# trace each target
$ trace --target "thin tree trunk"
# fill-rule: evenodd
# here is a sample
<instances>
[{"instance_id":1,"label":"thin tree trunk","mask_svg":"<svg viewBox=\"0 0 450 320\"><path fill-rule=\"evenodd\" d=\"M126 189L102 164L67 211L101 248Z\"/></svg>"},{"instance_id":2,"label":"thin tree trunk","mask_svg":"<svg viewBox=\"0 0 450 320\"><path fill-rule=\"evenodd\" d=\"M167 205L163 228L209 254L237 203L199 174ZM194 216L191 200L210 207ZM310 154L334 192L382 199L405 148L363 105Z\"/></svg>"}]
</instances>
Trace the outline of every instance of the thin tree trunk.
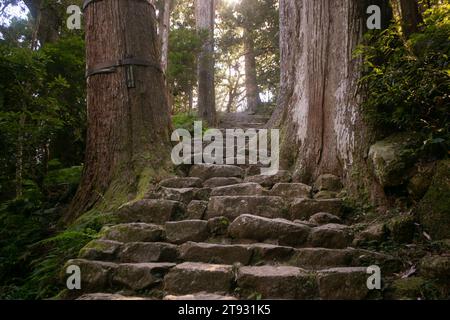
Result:
<instances>
[{"instance_id":1,"label":"thin tree trunk","mask_svg":"<svg viewBox=\"0 0 450 320\"><path fill-rule=\"evenodd\" d=\"M399 0L402 20L402 26L404 35L408 38L411 34L419 31L419 25L423 22L419 7L417 0Z\"/></svg>"},{"instance_id":2,"label":"thin tree trunk","mask_svg":"<svg viewBox=\"0 0 450 320\"><path fill-rule=\"evenodd\" d=\"M165 72L167 71L168 63L169 41L170 24L171 8L171 0L164 0L164 7L162 16L160 20L160 25L161 47L161 62L162 68Z\"/></svg>"},{"instance_id":3,"label":"thin tree trunk","mask_svg":"<svg viewBox=\"0 0 450 320\"><path fill-rule=\"evenodd\" d=\"M87 85L88 125L87 147L84 171L79 189L74 199L66 221L70 221L95 206L99 208L116 207L146 191L154 175L161 173L170 165L170 117L163 72L160 67L160 51L155 10L154 6L144 1L122 0L91 2L85 13L87 60L88 71L101 64L131 58L147 61L151 66L119 66L110 73L96 74L89 77Z\"/></svg>"},{"instance_id":4,"label":"thin tree trunk","mask_svg":"<svg viewBox=\"0 0 450 320\"><path fill-rule=\"evenodd\" d=\"M193 102L194 96L193 91L193 87L190 87L188 91L188 101L189 99L188 106L188 113L190 114L192 112L193 106Z\"/></svg>"},{"instance_id":5,"label":"thin tree trunk","mask_svg":"<svg viewBox=\"0 0 450 320\"><path fill-rule=\"evenodd\" d=\"M358 81L360 77L360 60L353 57L354 49L361 43L366 22L365 7L360 0L281 0L280 5L281 35L281 88L278 108L269 124L283 127L283 135L281 159L283 167L292 167L295 171L295 180L311 183L319 174L331 173L341 177L348 189L355 190L362 186L371 188L370 194L377 194L381 188L373 183L372 179L365 180L367 170L365 160L371 141L371 135L363 120L360 105L363 98L358 91Z\"/></svg>"},{"instance_id":6,"label":"thin tree trunk","mask_svg":"<svg viewBox=\"0 0 450 320\"><path fill-rule=\"evenodd\" d=\"M244 30L244 39L245 61L245 75L246 91L247 109L250 114L253 114L257 112L258 108L261 103L257 81L256 62L256 58L254 46L254 42L250 30Z\"/></svg>"},{"instance_id":7,"label":"thin tree trunk","mask_svg":"<svg viewBox=\"0 0 450 320\"><path fill-rule=\"evenodd\" d=\"M215 0L196 0L196 19L197 29L201 35L205 37L202 49L198 59L198 106L199 116L211 126L216 124L215 86L215 81L214 68L215 64L214 53L214 34L215 12Z\"/></svg>"},{"instance_id":8,"label":"thin tree trunk","mask_svg":"<svg viewBox=\"0 0 450 320\"><path fill-rule=\"evenodd\" d=\"M19 120L19 127L17 148L16 155L16 172L15 176L16 192L17 199L23 195L23 168L24 134L24 129L25 125L26 117L24 113L22 113Z\"/></svg>"}]
</instances>

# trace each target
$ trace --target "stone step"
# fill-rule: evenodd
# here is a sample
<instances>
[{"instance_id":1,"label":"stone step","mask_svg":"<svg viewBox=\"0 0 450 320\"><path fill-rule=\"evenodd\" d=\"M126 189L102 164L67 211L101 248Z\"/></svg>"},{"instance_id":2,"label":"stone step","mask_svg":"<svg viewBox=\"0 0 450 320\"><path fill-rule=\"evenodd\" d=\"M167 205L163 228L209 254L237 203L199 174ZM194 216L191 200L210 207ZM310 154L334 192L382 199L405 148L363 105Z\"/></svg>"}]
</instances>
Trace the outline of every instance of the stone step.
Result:
<instances>
[{"instance_id":1,"label":"stone step","mask_svg":"<svg viewBox=\"0 0 450 320\"><path fill-rule=\"evenodd\" d=\"M152 299L142 297L132 296L126 296L119 294L98 293L95 293L91 294L85 294L75 300L97 301L103 301L130 300L128 301L135 300L150 300Z\"/></svg>"},{"instance_id":2,"label":"stone step","mask_svg":"<svg viewBox=\"0 0 450 320\"><path fill-rule=\"evenodd\" d=\"M270 195L277 196L285 198L311 198L312 192L312 187L301 183L276 183L270 191Z\"/></svg>"},{"instance_id":3,"label":"stone step","mask_svg":"<svg viewBox=\"0 0 450 320\"><path fill-rule=\"evenodd\" d=\"M317 213L310 217L309 222L317 225L321 225L333 223L342 224L342 219L336 216L329 213L319 212L321 213Z\"/></svg>"},{"instance_id":4,"label":"stone step","mask_svg":"<svg viewBox=\"0 0 450 320\"><path fill-rule=\"evenodd\" d=\"M110 240L120 242L154 242L161 241L165 240L165 232L164 228L160 225L141 223L130 223L126 224L121 224L110 226L104 227L100 232L100 236L102 240Z\"/></svg>"},{"instance_id":5,"label":"stone step","mask_svg":"<svg viewBox=\"0 0 450 320\"><path fill-rule=\"evenodd\" d=\"M197 199L197 195L201 188L171 188L161 187L156 190L151 192L146 195L146 198L155 199L161 199L175 201L186 204L189 204L192 200Z\"/></svg>"},{"instance_id":6,"label":"stone step","mask_svg":"<svg viewBox=\"0 0 450 320\"><path fill-rule=\"evenodd\" d=\"M300 268L279 266L262 266L260 267L240 267L237 273L237 285L242 298L277 299L291 299L295 300L302 299L347 300L358 300L367 299L369 292L367 285L368 274L366 273L367 269L354 267L328 269L315 272L311 272Z\"/></svg>"},{"instance_id":7,"label":"stone step","mask_svg":"<svg viewBox=\"0 0 450 320\"><path fill-rule=\"evenodd\" d=\"M366 250L350 248L342 249L316 248L301 248L294 251L292 258L289 262L291 265L310 270L316 270L343 267L368 267L372 265L377 265L385 271L390 273L397 272L401 269L402 265L401 261L399 259L389 255Z\"/></svg>"},{"instance_id":8,"label":"stone step","mask_svg":"<svg viewBox=\"0 0 450 320\"><path fill-rule=\"evenodd\" d=\"M263 196L216 196L210 198L210 199L206 213L206 218L211 218L219 216L223 216L232 220L238 217L239 215L248 214L271 218L286 218L288 212L287 207L283 199L279 197Z\"/></svg>"},{"instance_id":9,"label":"stone step","mask_svg":"<svg viewBox=\"0 0 450 320\"><path fill-rule=\"evenodd\" d=\"M314 215L318 213L327 213L342 217L343 211L343 203L342 199L335 199L317 200L302 198L294 199L291 204L289 210L289 215L291 220L308 220Z\"/></svg>"},{"instance_id":10,"label":"stone step","mask_svg":"<svg viewBox=\"0 0 450 320\"><path fill-rule=\"evenodd\" d=\"M173 243L177 244L181 244L189 241L200 242L207 240L211 236L208 224L208 221L202 220L184 220L186 221L171 222L167 222L165 225L167 241Z\"/></svg>"},{"instance_id":11,"label":"stone step","mask_svg":"<svg viewBox=\"0 0 450 320\"><path fill-rule=\"evenodd\" d=\"M202 293L197 293L185 295L180 296L170 295L165 296L163 300L172 301L218 301L222 300L227 301L237 300L235 297L222 295L214 294L209 294L204 292Z\"/></svg>"},{"instance_id":12,"label":"stone step","mask_svg":"<svg viewBox=\"0 0 450 320\"><path fill-rule=\"evenodd\" d=\"M97 292L105 290L108 292L116 292L122 290L129 290L136 291L153 289L158 287L161 283L164 276L176 264L168 263L133 263L120 264L108 262L87 260L83 259L75 259L67 262L65 269L69 266L79 266L81 273L81 285L82 291L88 293Z\"/></svg>"},{"instance_id":13,"label":"stone step","mask_svg":"<svg viewBox=\"0 0 450 320\"><path fill-rule=\"evenodd\" d=\"M256 183L242 183L238 184L226 186L214 188L212 189L211 194L212 197L221 196L261 196L266 194L267 190L260 185Z\"/></svg>"},{"instance_id":14,"label":"stone step","mask_svg":"<svg viewBox=\"0 0 450 320\"><path fill-rule=\"evenodd\" d=\"M241 239L246 239L261 242L272 240L276 241L278 245L297 246L301 246L306 244L311 231L310 227L305 225L296 223L282 219L273 219L246 214L240 216L232 222L229 228L229 235L234 238Z\"/></svg>"},{"instance_id":15,"label":"stone step","mask_svg":"<svg viewBox=\"0 0 450 320\"><path fill-rule=\"evenodd\" d=\"M123 263L139 263L162 262L177 262L179 256L178 247L175 245L167 243L156 242L152 243L135 242L133 243L128 243L121 246L117 254L117 260Z\"/></svg>"},{"instance_id":16,"label":"stone step","mask_svg":"<svg viewBox=\"0 0 450 320\"><path fill-rule=\"evenodd\" d=\"M197 200L193 200L188 204L186 212L186 219L191 220L202 220L205 218L205 214L208 206L208 201Z\"/></svg>"},{"instance_id":17,"label":"stone step","mask_svg":"<svg viewBox=\"0 0 450 320\"><path fill-rule=\"evenodd\" d=\"M217 165L201 164L193 165L190 171L189 175L192 177L197 177L205 181L212 178L219 177L230 177L243 178L245 173L243 169L239 167L231 165Z\"/></svg>"},{"instance_id":18,"label":"stone step","mask_svg":"<svg viewBox=\"0 0 450 320\"><path fill-rule=\"evenodd\" d=\"M171 295L184 295L198 292L202 292L218 294L225 294L231 292L233 287L234 274L232 265L223 265L200 263L189 263L181 263L175 267L168 273L164 279L164 291Z\"/></svg>"},{"instance_id":19,"label":"stone step","mask_svg":"<svg viewBox=\"0 0 450 320\"><path fill-rule=\"evenodd\" d=\"M317 273L317 279L320 299L327 300L360 300L367 299L369 294L369 290L367 286L367 280L370 275L367 272L367 267L346 267L344 268L337 268L322 270Z\"/></svg>"},{"instance_id":20,"label":"stone step","mask_svg":"<svg viewBox=\"0 0 450 320\"><path fill-rule=\"evenodd\" d=\"M275 266L261 266L257 267L240 267L237 273L237 286L242 299L292 299L296 300L303 299L313 299L317 297L318 290L315 275L297 267Z\"/></svg>"},{"instance_id":21,"label":"stone step","mask_svg":"<svg viewBox=\"0 0 450 320\"><path fill-rule=\"evenodd\" d=\"M79 259L114 262L129 263L174 262L197 262L221 264L231 264L239 263L243 265L252 265L282 263L310 270L314 270L338 267L356 267L376 265L391 273L399 271L402 265L400 260L388 255L366 250L349 248L343 249L313 248L303 248L297 249L287 246L281 246L263 243L243 244L236 244L187 242L179 246L167 243L156 242L152 243L137 242L125 243L101 239L93 241L80 251Z\"/></svg>"},{"instance_id":22,"label":"stone step","mask_svg":"<svg viewBox=\"0 0 450 320\"><path fill-rule=\"evenodd\" d=\"M227 264L231 265L238 263L245 265L264 263L273 263L286 261L290 259L295 251L293 247L280 246L265 244L255 244L245 245L241 244L231 245L224 244L202 243L189 242L180 246L180 257L181 261L198 262L220 264Z\"/></svg>"},{"instance_id":23,"label":"stone step","mask_svg":"<svg viewBox=\"0 0 450 320\"><path fill-rule=\"evenodd\" d=\"M181 188L179 189L186 188L202 188L203 184L202 185L202 181L200 178L192 177L173 177L164 180L159 183L160 187L171 188L176 188L174 189Z\"/></svg>"},{"instance_id":24,"label":"stone step","mask_svg":"<svg viewBox=\"0 0 450 320\"><path fill-rule=\"evenodd\" d=\"M331 248L340 249L346 248L352 244L353 238L350 227L344 225L336 224L327 224L318 227L312 228L308 240L308 245L315 247Z\"/></svg>"},{"instance_id":25,"label":"stone step","mask_svg":"<svg viewBox=\"0 0 450 320\"><path fill-rule=\"evenodd\" d=\"M291 182L292 178L290 172L282 170L280 170L277 174L273 175L261 175L247 176L244 181L247 182L252 182L257 183L267 188L272 188L275 184L280 183L287 183Z\"/></svg>"},{"instance_id":26,"label":"stone step","mask_svg":"<svg viewBox=\"0 0 450 320\"><path fill-rule=\"evenodd\" d=\"M231 177L215 177L209 179L202 183L205 188L214 188L232 185L238 184L243 182L244 181L240 178Z\"/></svg>"},{"instance_id":27,"label":"stone step","mask_svg":"<svg viewBox=\"0 0 450 320\"><path fill-rule=\"evenodd\" d=\"M145 199L126 204L119 209L115 214L120 224L121 223L130 223L137 222L161 224L170 221L178 220L183 218L185 213L185 206L183 203L175 201L160 199Z\"/></svg>"},{"instance_id":28,"label":"stone step","mask_svg":"<svg viewBox=\"0 0 450 320\"><path fill-rule=\"evenodd\" d=\"M298 247L317 247L339 249L345 248L351 245L353 240L353 236L350 227L338 224L328 224L316 227L310 225L305 223L291 221L283 219L273 219L257 216L244 214L240 216L233 221L229 227L229 234L233 239L250 240L261 242L269 242L274 244Z\"/></svg>"}]
</instances>

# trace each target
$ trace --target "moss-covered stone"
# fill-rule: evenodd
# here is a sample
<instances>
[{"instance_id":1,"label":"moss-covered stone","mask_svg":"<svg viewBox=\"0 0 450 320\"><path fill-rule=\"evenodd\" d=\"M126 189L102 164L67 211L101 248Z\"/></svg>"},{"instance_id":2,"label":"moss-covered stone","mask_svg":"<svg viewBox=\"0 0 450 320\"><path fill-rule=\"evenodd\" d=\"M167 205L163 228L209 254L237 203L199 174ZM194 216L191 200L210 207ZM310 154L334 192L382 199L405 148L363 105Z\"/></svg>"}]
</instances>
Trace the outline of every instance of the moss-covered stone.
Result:
<instances>
[{"instance_id":1,"label":"moss-covered stone","mask_svg":"<svg viewBox=\"0 0 450 320\"><path fill-rule=\"evenodd\" d=\"M433 239L436 240L450 238L450 160L442 160L437 165L436 172L434 176L430 187L424 197L419 204L416 211L420 222Z\"/></svg>"},{"instance_id":2,"label":"moss-covered stone","mask_svg":"<svg viewBox=\"0 0 450 320\"><path fill-rule=\"evenodd\" d=\"M450 256L435 256L429 256L422 259L421 264L421 273L424 277L432 279L437 279L450 281Z\"/></svg>"},{"instance_id":3,"label":"moss-covered stone","mask_svg":"<svg viewBox=\"0 0 450 320\"><path fill-rule=\"evenodd\" d=\"M417 173L412 176L408 183L407 188L408 193L413 200L419 200L425 195L431 184L435 167L433 163L418 167Z\"/></svg>"},{"instance_id":4,"label":"moss-covered stone","mask_svg":"<svg viewBox=\"0 0 450 320\"><path fill-rule=\"evenodd\" d=\"M413 240L415 231L415 224L414 217L410 215L404 215L392 218L386 225L386 226L389 231L391 237L395 242L402 243L409 243Z\"/></svg>"},{"instance_id":5,"label":"moss-covered stone","mask_svg":"<svg viewBox=\"0 0 450 320\"><path fill-rule=\"evenodd\" d=\"M402 300L421 299L424 297L424 290L427 285L427 281L421 277L413 277L409 278L399 279L393 282L390 289L389 298Z\"/></svg>"},{"instance_id":6,"label":"moss-covered stone","mask_svg":"<svg viewBox=\"0 0 450 320\"><path fill-rule=\"evenodd\" d=\"M417 156L415 151L418 145L418 140L409 134L396 134L376 143L370 147L369 154L369 164L375 177L383 187L393 187L401 185L406 182L409 175L409 172L413 165Z\"/></svg>"},{"instance_id":7,"label":"moss-covered stone","mask_svg":"<svg viewBox=\"0 0 450 320\"><path fill-rule=\"evenodd\" d=\"M356 238L355 236L354 244L357 246L370 243L380 243L386 240L388 232L388 231L385 224L383 223L377 223L372 225L371 225L362 231L357 233Z\"/></svg>"}]
</instances>

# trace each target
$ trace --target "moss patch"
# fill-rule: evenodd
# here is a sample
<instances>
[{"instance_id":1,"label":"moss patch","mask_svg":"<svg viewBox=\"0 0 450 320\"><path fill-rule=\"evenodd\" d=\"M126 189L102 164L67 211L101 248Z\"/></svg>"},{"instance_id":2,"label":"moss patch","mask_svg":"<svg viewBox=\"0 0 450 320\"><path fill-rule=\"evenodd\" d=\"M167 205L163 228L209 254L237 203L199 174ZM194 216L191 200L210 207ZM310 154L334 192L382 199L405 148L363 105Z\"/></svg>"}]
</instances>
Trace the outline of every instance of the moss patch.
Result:
<instances>
[{"instance_id":1,"label":"moss patch","mask_svg":"<svg viewBox=\"0 0 450 320\"><path fill-rule=\"evenodd\" d=\"M424 228L434 240L450 238L450 160L443 160L438 163L437 168L430 187L422 200L419 204L416 210L420 221Z\"/></svg>"}]
</instances>

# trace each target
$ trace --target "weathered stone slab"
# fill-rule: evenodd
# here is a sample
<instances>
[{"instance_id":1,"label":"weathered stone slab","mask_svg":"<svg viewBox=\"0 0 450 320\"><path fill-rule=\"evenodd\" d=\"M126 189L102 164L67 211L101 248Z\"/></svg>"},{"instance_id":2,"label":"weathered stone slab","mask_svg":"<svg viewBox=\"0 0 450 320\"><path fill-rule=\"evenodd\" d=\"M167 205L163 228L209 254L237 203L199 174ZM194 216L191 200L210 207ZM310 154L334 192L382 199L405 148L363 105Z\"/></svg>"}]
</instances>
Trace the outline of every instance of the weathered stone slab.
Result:
<instances>
[{"instance_id":1,"label":"weathered stone slab","mask_svg":"<svg viewBox=\"0 0 450 320\"><path fill-rule=\"evenodd\" d=\"M244 174L244 170L236 166L230 165L218 165L202 164L198 164L200 165L195 165L191 167L190 174L191 177L197 177L205 181L212 178L219 177L232 177L243 178Z\"/></svg>"},{"instance_id":2,"label":"weathered stone slab","mask_svg":"<svg viewBox=\"0 0 450 320\"><path fill-rule=\"evenodd\" d=\"M296 246L305 244L309 235L311 228L304 225L298 224L282 219L271 219L249 215L242 215L231 224L229 228L229 233L233 238L240 239L247 239L262 242L268 240L277 240L280 245Z\"/></svg>"},{"instance_id":3,"label":"weathered stone slab","mask_svg":"<svg viewBox=\"0 0 450 320\"><path fill-rule=\"evenodd\" d=\"M207 221L199 220L184 220L186 221L173 222L169 222L165 224L167 240L172 243L181 244L189 241L200 242L205 241L210 235Z\"/></svg>"},{"instance_id":4,"label":"weathered stone slab","mask_svg":"<svg viewBox=\"0 0 450 320\"><path fill-rule=\"evenodd\" d=\"M134 291L149 289L158 286L162 281L165 274L169 272L169 270L175 266L175 264L167 263L139 263L135 264L120 264L114 273L113 280L114 285L121 286Z\"/></svg>"},{"instance_id":5,"label":"weathered stone slab","mask_svg":"<svg viewBox=\"0 0 450 320\"><path fill-rule=\"evenodd\" d=\"M108 227L104 227L100 233L103 240L109 240L121 242L125 243L130 242L154 242L161 241L165 239L165 231L163 227L158 225L142 223L130 223L128 224L120 224Z\"/></svg>"},{"instance_id":6,"label":"weathered stone slab","mask_svg":"<svg viewBox=\"0 0 450 320\"><path fill-rule=\"evenodd\" d=\"M285 203L282 198L278 197L258 196L221 196L219 197L212 197L209 202L207 210L206 217L208 219L219 216L224 216L232 220L243 214L248 214L272 218L279 218L286 217L287 211Z\"/></svg>"},{"instance_id":7,"label":"weathered stone slab","mask_svg":"<svg viewBox=\"0 0 450 320\"><path fill-rule=\"evenodd\" d=\"M241 267L238 272L237 281L238 286L242 291L241 295L245 298L280 299L313 299L317 293L317 286L314 275L306 272L300 268L280 266L262 266L260 267Z\"/></svg>"},{"instance_id":8,"label":"weathered stone slab","mask_svg":"<svg viewBox=\"0 0 450 320\"><path fill-rule=\"evenodd\" d=\"M120 208L116 214L118 218L119 222L127 223L134 222L154 223L159 224L180 219L184 216L185 210L184 206L181 202L159 199L146 199L133 202L125 205Z\"/></svg>"},{"instance_id":9,"label":"weathered stone slab","mask_svg":"<svg viewBox=\"0 0 450 320\"><path fill-rule=\"evenodd\" d=\"M315 200L311 199L303 199L299 198L294 200L291 204L289 211L291 220L297 220L295 219L304 220L308 220L314 214L322 212L326 212L340 217L342 213L342 199Z\"/></svg>"},{"instance_id":10,"label":"weathered stone slab","mask_svg":"<svg viewBox=\"0 0 450 320\"><path fill-rule=\"evenodd\" d=\"M135 242L125 244L121 249L118 255L119 261L126 263L139 263L162 262L176 262L178 257L178 253L177 246L167 243L162 243L158 242L152 243Z\"/></svg>"},{"instance_id":11,"label":"weathered stone slab","mask_svg":"<svg viewBox=\"0 0 450 320\"><path fill-rule=\"evenodd\" d=\"M190 294L194 292L221 293L225 293L231 291L233 278L232 266L226 265L220 265L201 263L184 263L178 265L170 271L164 280L165 284L164 290L171 294Z\"/></svg>"}]
</instances>

